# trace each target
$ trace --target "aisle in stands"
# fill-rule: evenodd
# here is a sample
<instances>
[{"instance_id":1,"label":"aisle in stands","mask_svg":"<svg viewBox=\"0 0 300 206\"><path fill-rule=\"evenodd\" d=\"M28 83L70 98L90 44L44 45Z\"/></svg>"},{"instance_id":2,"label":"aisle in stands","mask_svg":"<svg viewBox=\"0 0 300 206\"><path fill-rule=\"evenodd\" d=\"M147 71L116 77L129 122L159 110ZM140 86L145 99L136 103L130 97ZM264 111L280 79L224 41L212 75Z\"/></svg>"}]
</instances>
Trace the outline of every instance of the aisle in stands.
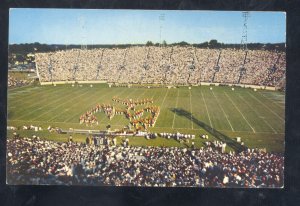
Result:
<instances>
[{"instance_id":1,"label":"aisle in stands","mask_svg":"<svg viewBox=\"0 0 300 206\"><path fill-rule=\"evenodd\" d=\"M36 53L36 63L39 74L40 81L45 82L74 80L78 81L103 80L110 82L127 83L145 83L168 84L182 85L199 84L199 82L235 83L270 86L275 86L280 80L284 78L286 68L285 53L283 52L262 50L248 50L247 52L237 49L203 49L192 47L181 47L177 46L171 47L146 47L136 46L124 49L115 48L109 49L102 49L82 50L76 49L46 53ZM246 73L240 77L240 68L245 68Z\"/></svg>"}]
</instances>

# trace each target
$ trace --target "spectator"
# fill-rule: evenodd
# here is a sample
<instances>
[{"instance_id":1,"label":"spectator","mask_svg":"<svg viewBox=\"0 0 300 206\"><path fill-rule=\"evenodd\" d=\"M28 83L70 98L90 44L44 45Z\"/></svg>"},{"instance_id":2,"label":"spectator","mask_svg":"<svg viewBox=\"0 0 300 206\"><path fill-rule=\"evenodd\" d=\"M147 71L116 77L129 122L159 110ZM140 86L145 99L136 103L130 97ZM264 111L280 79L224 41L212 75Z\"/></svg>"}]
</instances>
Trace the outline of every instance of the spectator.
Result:
<instances>
[{"instance_id":1,"label":"spectator","mask_svg":"<svg viewBox=\"0 0 300 206\"><path fill-rule=\"evenodd\" d=\"M64 143L35 139L17 137L12 139L7 139L7 179L9 184L56 184L89 185L144 186L170 186L221 187L283 187L283 182L284 158L282 154L264 152L254 149L245 151L238 153L223 153L211 146L199 149L193 149L170 147L151 147L113 146L115 147L89 145L74 142Z\"/></svg>"},{"instance_id":2,"label":"spectator","mask_svg":"<svg viewBox=\"0 0 300 206\"><path fill-rule=\"evenodd\" d=\"M201 82L214 82L226 84L238 83L239 79L241 84L272 86L276 86L284 76L286 68L285 53L272 51L258 50L248 50L247 57L243 50L231 49L203 49L191 47L183 47L176 46L172 47L132 47L124 49L115 48L107 49L80 50L76 49L46 53L36 53L36 63L39 74L40 81L44 82L59 81L79 81L102 80L113 83L127 84L136 83L174 84L179 85L199 84ZM246 73L240 76L240 67L246 68ZM218 72L214 69L218 66Z\"/></svg>"}]
</instances>

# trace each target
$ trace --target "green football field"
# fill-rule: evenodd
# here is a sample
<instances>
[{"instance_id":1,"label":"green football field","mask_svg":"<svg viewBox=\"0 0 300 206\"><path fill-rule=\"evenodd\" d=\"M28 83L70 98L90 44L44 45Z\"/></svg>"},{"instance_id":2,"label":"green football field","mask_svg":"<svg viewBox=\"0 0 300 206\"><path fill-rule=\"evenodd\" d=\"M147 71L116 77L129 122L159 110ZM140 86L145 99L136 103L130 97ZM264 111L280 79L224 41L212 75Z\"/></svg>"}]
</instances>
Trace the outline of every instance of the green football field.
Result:
<instances>
[{"instance_id":1,"label":"green football field","mask_svg":"<svg viewBox=\"0 0 300 206\"><path fill-rule=\"evenodd\" d=\"M155 126L149 130L155 132L174 132L196 134L195 146L202 147L204 141L198 136L202 134L208 134L210 142L215 139L230 142L234 147L236 137L241 137L247 147L254 148L265 148L269 151L284 152L285 112L285 98L284 93L263 90L253 91L253 89L237 88L233 91L230 87L223 87L213 86L211 91L209 86L192 87L190 91L188 87L172 88L136 88L114 87L110 88L105 84L92 85L85 85L72 87L71 85L43 86L31 86L8 90L8 126L17 126L28 125L41 126L44 130L39 132L20 130L19 133L25 136L36 134L40 137L57 141L66 141L67 135L47 132L48 125L65 129L70 128L96 130L104 130L109 123L112 130L121 129L130 122L124 116L116 115L110 121L104 113L96 113L100 125L88 126L79 123L79 117L98 103L113 104L117 107L124 108L124 105L112 101L112 97L138 99L151 98L155 99L152 105L160 106L161 110ZM142 137L131 137L130 144L135 145L176 146L190 146L190 142L182 144L172 139L159 138L148 140ZM84 141L85 135L74 134L73 138L77 141ZM12 136L12 131L8 131L8 137ZM118 142L123 138L119 137Z\"/></svg>"}]
</instances>

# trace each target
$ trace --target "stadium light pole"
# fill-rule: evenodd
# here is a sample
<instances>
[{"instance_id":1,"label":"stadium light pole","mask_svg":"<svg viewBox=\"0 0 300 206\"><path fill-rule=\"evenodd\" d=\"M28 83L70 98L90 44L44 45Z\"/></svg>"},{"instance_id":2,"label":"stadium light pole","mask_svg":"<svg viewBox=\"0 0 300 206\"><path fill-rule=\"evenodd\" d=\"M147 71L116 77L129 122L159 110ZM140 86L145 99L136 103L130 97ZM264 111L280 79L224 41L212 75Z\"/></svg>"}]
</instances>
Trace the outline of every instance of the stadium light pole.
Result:
<instances>
[{"instance_id":1,"label":"stadium light pole","mask_svg":"<svg viewBox=\"0 0 300 206\"><path fill-rule=\"evenodd\" d=\"M242 11L243 23L242 37L241 42L241 49L245 50L246 52L248 48L247 47L247 37L248 23L248 19L250 16L249 12L245 11L243 13Z\"/></svg>"},{"instance_id":2,"label":"stadium light pole","mask_svg":"<svg viewBox=\"0 0 300 206\"><path fill-rule=\"evenodd\" d=\"M161 14L159 15L160 29L160 47L162 44L162 38L161 40L163 25L162 24L165 19L165 14Z\"/></svg>"},{"instance_id":3,"label":"stadium light pole","mask_svg":"<svg viewBox=\"0 0 300 206\"><path fill-rule=\"evenodd\" d=\"M243 20L243 24L242 35L240 49L244 51L245 53L244 60L240 69L239 73L239 77L237 83L240 84L240 81L242 77L246 72L245 64L247 56L248 49L247 45L247 41L248 35L247 36L248 24L248 19L250 16L249 12L247 11L243 11L242 14Z\"/></svg>"},{"instance_id":4,"label":"stadium light pole","mask_svg":"<svg viewBox=\"0 0 300 206\"><path fill-rule=\"evenodd\" d=\"M86 25L85 27L86 22L85 18L82 16L81 15L78 19L80 26L82 30L82 40L81 49L87 49L86 38Z\"/></svg>"}]
</instances>

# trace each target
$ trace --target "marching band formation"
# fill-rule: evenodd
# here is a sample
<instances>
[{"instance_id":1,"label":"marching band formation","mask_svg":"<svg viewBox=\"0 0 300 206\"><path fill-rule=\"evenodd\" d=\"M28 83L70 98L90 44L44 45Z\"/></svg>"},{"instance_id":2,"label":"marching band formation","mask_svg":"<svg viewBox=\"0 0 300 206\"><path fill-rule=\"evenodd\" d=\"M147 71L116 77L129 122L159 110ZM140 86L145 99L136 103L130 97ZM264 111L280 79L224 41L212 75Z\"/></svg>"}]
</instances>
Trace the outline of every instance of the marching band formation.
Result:
<instances>
[{"instance_id":1,"label":"marching band formation","mask_svg":"<svg viewBox=\"0 0 300 206\"><path fill-rule=\"evenodd\" d=\"M127 107L123 109L110 104L98 104L87 112L80 116L79 120L80 124L85 124L88 126L94 125L94 124L98 125L99 123L95 114L98 112L104 112L107 117L111 120L115 115L125 115L126 118L129 119L130 124L137 130L146 130L150 127L154 127L158 117L160 113L160 106L151 105L154 101L151 99L146 98L141 100L126 99L122 99L117 97L113 97L112 100L113 102L120 103ZM137 106L148 105L143 108L137 110ZM146 117L143 116L146 115Z\"/></svg>"}]
</instances>

